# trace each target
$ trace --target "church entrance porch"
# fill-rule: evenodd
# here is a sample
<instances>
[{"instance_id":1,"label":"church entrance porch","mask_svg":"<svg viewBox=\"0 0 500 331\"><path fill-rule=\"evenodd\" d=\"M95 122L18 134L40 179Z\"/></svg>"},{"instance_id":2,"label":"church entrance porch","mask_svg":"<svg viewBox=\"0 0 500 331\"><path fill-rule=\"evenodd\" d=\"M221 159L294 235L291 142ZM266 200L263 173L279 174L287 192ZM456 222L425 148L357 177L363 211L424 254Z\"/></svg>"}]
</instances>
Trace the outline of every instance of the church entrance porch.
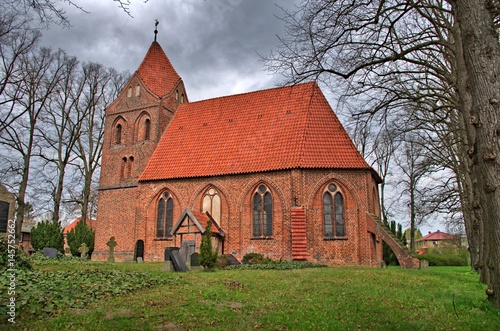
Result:
<instances>
[{"instance_id":1,"label":"church entrance porch","mask_svg":"<svg viewBox=\"0 0 500 331\"><path fill-rule=\"evenodd\" d=\"M220 254L224 254L224 238L225 234L218 224L208 212L196 212L186 208L176 224L173 228L171 233L174 238L174 247L180 247L180 255L187 261L191 254L198 252L201 244L201 240L209 220L212 222L212 244L214 249L218 249Z\"/></svg>"}]
</instances>

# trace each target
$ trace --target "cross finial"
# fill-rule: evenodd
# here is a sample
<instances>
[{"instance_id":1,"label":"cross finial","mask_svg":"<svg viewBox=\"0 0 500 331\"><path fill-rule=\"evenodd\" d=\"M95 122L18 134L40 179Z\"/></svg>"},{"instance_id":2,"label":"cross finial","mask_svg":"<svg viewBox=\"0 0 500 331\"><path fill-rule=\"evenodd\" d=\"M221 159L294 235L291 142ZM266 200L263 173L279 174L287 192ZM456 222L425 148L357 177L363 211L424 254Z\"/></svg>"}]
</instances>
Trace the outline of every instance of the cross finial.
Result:
<instances>
[{"instance_id":1,"label":"cross finial","mask_svg":"<svg viewBox=\"0 0 500 331\"><path fill-rule=\"evenodd\" d=\"M155 23L155 28L154 32L155 36L154 37L154 41L156 42L158 30L157 31L157 27L159 23L159 22L156 18Z\"/></svg>"}]
</instances>

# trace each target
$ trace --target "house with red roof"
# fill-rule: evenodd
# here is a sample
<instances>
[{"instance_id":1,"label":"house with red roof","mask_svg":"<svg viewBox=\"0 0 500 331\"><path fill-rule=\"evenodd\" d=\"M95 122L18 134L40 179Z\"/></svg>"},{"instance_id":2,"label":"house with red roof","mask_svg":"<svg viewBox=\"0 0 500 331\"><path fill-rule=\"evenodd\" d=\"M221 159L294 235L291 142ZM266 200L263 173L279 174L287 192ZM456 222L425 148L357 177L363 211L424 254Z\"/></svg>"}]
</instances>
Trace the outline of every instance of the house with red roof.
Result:
<instances>
[{"instance_id":1,"label":"house with red roof","mask_svg":"<svg viewBox=\"0 0 500 331\"><path fill-rule=\"evenodd\" d=\"M380 213L378 191L380 178L359 153L317 84L313 82L190 102L183 82L159 44L154 40L139 67L115 101L107 107L100 183L95 246L92 260L107 260L109 249L106 244L111 237L115 237L114 257L118 262L141 258L145 261L163 261L165 248L178 247L184 255L198 250L207 219L213 219L214 245L218 245L220 254L231 254L241 260L246 253L260 253L273 259L304 260L332 265L355 265L378 266L382 258L382 237L376 219Z\"/></svg>"},{"instance_id":2,"label":"house with red roof","mask_svg":"<svg viewBox=\"0 0 500 331\"><path fill-rule=\"evenodd\" d=\"M462 237L437 230L437 231L433 232L429 231L428 234L416 240L416 248L421 249L448 248L453 248L455 249L461 247L462 243Z\"/></svg>"}]
</instances>

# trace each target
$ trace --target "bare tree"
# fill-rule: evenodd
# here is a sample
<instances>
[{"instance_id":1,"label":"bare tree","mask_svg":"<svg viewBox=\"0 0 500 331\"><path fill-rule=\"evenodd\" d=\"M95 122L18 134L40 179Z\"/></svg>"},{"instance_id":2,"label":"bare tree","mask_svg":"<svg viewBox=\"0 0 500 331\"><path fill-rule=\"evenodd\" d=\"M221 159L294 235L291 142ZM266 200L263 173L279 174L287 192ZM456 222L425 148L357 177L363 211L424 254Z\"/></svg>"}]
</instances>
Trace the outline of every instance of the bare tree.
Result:
<instances>
[{"instance_id":1,"label":"bare tree","mask_svg":"<svg viewBox=\"0 0 500 331\"><path fill-rule=\"evenodd\" d=\"M411 135L405 139L401 146L402 149L396 158L396 163L403 174L400 178L399 183L403 188L401 193L408 197L407 202L410 218L410 233L409 231L410 250L414 252L415 246L415 232L423 223L426 217L434 211L426 209L423 202L431 190L430 186L433 185L428 182L422 185L428 175L433 164L433 160L425 156L424 150L425 142L421 140L416 136Z\"/></svg>"},{"instance_id":2,"label":"bare tree","mask_svg":"<svg viewBox=\"0 0 500 331\"><path fill-rule=\"evenodd\" d=\"M498 33L500 6L498 0L425 0L419 1L385 0L365 2L350 0L309 1L305 0L296 12L285 12L284 20L287 25L287 37L281 40L281 47L268 59L269 69L286 73L291 82L313 79L329 80L332 75L346 80L346 85L352 89L368 85L382 87L386 83L396 83L413 91L420 79L427 79L426 86L436 85L452 91L447 95L452 97L465 133L459 141L466 146L469 155L457 154L464 168L461 173L470 175L472 188L464 188L467 201L464 208L470 212L464 212L469 245L475 245L479 252L478 265L482 281L489 286L488 297L495 307L500 307L500 203L499 174L498 118L500 111L499 81L496 76L499 71L500 53ZM369 113L383 111L406 99L399 96L399 89L393 93L371 94L372 108ZM425 100L433 91L425 90L425 98L415 93L415 103ZM448 104L449 99L445 96L441 103Z\"/></svg>"},{"instance_id":3,"label":"bare tree","mask_svg":"<svg viewBox=\"0 0 500 331\"><path fill-rule=\"evenodd\" d=\"M51 24L56 24L65 27L69 27L70 23L65 11L60 5L64 3L68 4L83 11L85 11L78 3L78 1L68 0L3 0L0 4L0 10L4 12L9 12L13 13L17 16L26 18L35 19L44 26L48 26Z\"/></svg>"},{"instance_id":4,"label":"bare tree","mask_svg":"<svg viewBox=\"0 0 500 331\"><path fill-rule=\"evenodd\" d=\"M76 58L68 56L65 52L59 51L59 56L62 63L62 72L53 95L49 100L45 111L41 116L41 124L38 128L36 134L40 139L42 146L41 152L38 156L43 160L45 170L42 174L47 178L46 182L50 187L50 195L52 199L53 206L52 211L52 220L56 222L60 221L60 213L67 167L75 157L73 150L79 136L82 122L76 109L78 103L82 92L81 87L77 84L78 74L78 62Z\"/></svg>"},{"instance_id":5,"label":"bare tree","mask_svg":"<svg viewBox=\"0 0 500 331\"><path fill-rule=\"evenodd\" d=\"M28 22L10 12L0 12L0 56L1 60L0 75L0 132L18 118L13 115L15 111L13 108L14 103L17 99L18 95L14 93L5 93L6 88L11 84L16 84L21 80L22 74L20 64L21 58L34 49L38 42L41 36L39 31L29 27Z\"/></svg>"},{"instance_id":6,"label":"bare tree","mask_svg":"<svg viewBox=\"0 0 500 331\"><path fill-rule=\"evenodd\" d=\"M81 127L81 133L77 138L75 143L74 150L76 157L74 164L78 171L79 177L83 179L83 184L79 193L73 192L71 201L77 203L81 208L81 216L83 220L87 219L89 212L89 205L92 205L93 197L92 187L97 180L98 171L100 167L104 130L104 110L117 96L122 89L128 78L128 74L124 73L119 73L112 69L108 69L99 64L93 63L88 63L83 66L81 84L83 84L83 93L76 108Z\"/></svg>"},{"instance_id":7,"label":"bare tree","mask_svg":"<svg viewBox=\"0 0 500 331\"><path fill-rule=\"evenodd\" d=\"M10 124L0 134L0 144L9 152L8 159L16 158L18 162L10 162L16 166L11 169L18 180L16 223L16 238L19 238L25 212L25 199L29 181L32 158L39 146L35 136L40 117L45 110L63 72L63 62L60 53L54 53L48 49L42 48L31 53L23 54L18 64L23 75L17 83L9 85L5 92L9 96L15 100L13 107L14 111L10 112L10 116L16 117L14 122L9 120Z\"/></svg>"}]
</instances>

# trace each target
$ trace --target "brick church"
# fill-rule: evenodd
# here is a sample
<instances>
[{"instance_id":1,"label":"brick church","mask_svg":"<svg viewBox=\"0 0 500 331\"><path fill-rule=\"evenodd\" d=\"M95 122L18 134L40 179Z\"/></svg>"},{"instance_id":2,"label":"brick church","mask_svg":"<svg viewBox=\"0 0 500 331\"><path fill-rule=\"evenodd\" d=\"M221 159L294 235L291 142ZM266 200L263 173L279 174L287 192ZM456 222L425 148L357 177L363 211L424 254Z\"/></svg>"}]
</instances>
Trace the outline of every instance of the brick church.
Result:
<instances>
[{"instance_id":1,"label":"brick church","mask_svg":"<svg viewBox=\"0 0 500 331\"><path fill-rule=\"evenodd\" d=\"M117 261L131 261L141 257L145 261L163 261L165 247L178 247L184 257L198 250L208 220L212 219L213 243L221 254L233 254L239 261L246 253L257 252L274 259L311 261L331 265L351 265L378 266L382 258L382 241L373 217L379 215L378 186L380 179L359 153L316 83L308 83L190 102L183 82L159 44L154 40L139 67L116 100L106 110L105 132L100 183L94 260L107 260L109 249L107 244L111 237L115 238L114 256Z\"/></svg>"}]
</instances>

